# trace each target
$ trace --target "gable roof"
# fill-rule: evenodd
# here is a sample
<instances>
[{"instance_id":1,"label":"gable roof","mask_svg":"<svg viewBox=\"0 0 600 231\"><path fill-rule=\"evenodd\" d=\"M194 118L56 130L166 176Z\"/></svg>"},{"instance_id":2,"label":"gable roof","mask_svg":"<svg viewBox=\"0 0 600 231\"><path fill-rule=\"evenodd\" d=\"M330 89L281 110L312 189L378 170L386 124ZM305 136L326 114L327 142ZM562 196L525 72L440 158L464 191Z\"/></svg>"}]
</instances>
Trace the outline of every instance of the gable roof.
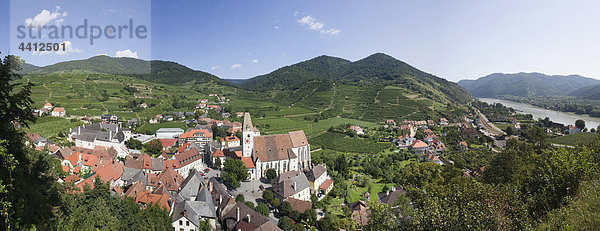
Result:
<instances>
[{"instance_id":1,"label":"gable roof","mask_svg":"<svg viewBox=\"0 0 600 231\"><path fill-rule=\"evenodd\" d=\"M264 216L240 202L236 202L236 204L227 212L223 216L219 218L225 225L228 230L235 230L243 228L250 228L250 230L281 230L271 222L268 218ZM244 222L253 224L254 226L242 223ZM239 221L237 218L237 214L239 211ZM251 218L248 221L248 215Z\"/></svg>"},{"instance_id":2,"label":"gable roof","mask_svg":"<svg viewBox=\"0 0 600 231\"><path fill-rule=\"evenodd\" d=\"M321 164L316 166L311 169L304 169L304 172L306 176L309 181L313 182L317 179L323 174L327 171L324 165Z\"/></svg>"},{"instance_id":3,"label":"gable roof","mask_svg":"<svg viewBox=\"0 0 600 231\"><path fill-rule=\"evenodd\" d=\"M279 175L276 180L276 182L272 187L274 192L281 196L281 197L286 198L299 192L311 186L303 171L289 171ZM295 189L294 187L295 184Z\"/></svg>"},{"instance_id":4,"label":"gable roof","mask_svg":"<svg viewBox=\"0 0 600 231\"><path fill-rule=\"evenodd\" d=\"M291 132L288 133L291 140L292 147L298 147L308 145L308 141L305 135L304 131L300 130L299 131L295 131Z\"/></svg>"},{"instance_id":5,"label":"gable roof","mask_svg":"<svg viewBox=\"0 0 600 231\"><path fill-rule=\"evenodd\" d=\"M181 167L184 166L185 166L195 161L202 159L202 155L199 153L197 149L190 149L181 153L174 155L175 158Z\"/></svg>"},{"instance_id":6,"label":"gable roof","mask_svg":"<svg viewBox=\"0 0 600 231\"><path fill-rule=\"evenodd\" d=\"M303 213L307 210L312 208L312 203L308 201L305 201L293 198L288 198L284 200L291 204L294 211L299 211L297 212Z\"/></svg>"},{"instance_id":7,"label":"gable roof","mask_svg":"<svg viewBox=\"0 0 600 231\"><path fill-rule=\"evenodd\" d=\"M290 138L289 134L279 134L277 135L255 136L254 139L254 161L257 158L264 162L289 159L295 158L297 157L292 150L292 142Z\"/></svg>"}]
</instances>

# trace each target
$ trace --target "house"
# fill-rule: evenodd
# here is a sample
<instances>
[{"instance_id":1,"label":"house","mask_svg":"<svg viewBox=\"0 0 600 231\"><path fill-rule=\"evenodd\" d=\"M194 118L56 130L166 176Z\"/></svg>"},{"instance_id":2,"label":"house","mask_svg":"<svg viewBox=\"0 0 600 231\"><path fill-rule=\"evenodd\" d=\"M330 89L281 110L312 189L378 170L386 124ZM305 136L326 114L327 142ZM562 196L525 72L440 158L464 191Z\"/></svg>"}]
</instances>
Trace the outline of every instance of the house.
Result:
<instances>
[{"instance_id":1,"label":"house","mask_svg":"<svg viewBox=\"0 0 600 231\"><path fill-rule=\"evenodd\" d=\"M168 151L169 149L170 148L174 146L177 141L177 139L159 139L163 148L163 151Z\"/></svg>"},{"instance_id":2,"label":"house","mask_svg":"<svg viewBox=\"0 0 600 231\"><path fill-rule=\"evenodd\" d=\"M143 103L142 103L138 106L140 107L146 109L144 108L148 108L148 106L145 102Z\"/></svg>"},{"instance_id":3,"label":"house","mask_svg":"<svg viewBox=\"0 0 600 231\"><path fill-rule=\"evenodd\" d=\"M445 126L449 124L449 121L445 118L440 118L438 124L441 126Z\"/></svg>"},{"instance_id":4,"label":"house","mask_svg":"<svg viewBox=\"0 0 600 231\"><path fill-rule=\"evenodd\" d=\"M351 219L359 226L364 226L368 224L370 212L366 202L361 200L358 200L358 201L348 204L348 208L350 209L351 213Z\"/></svg>"},{"instance_id":5,"label":"house","mask_svg":"<svg viewBox=\"0 0 600 231\"><path fill-rule=\"evenodd\" d=\"M199 144L203 146L211 141L213 136L212 130L206 129L195 129L195 128L187 131L181 134L178 138L180 143L195 143Z\"/></svg>"},{"instance_id":6,"label":"house","mask_svg":"<svg viewBox=\"0 0 600 231\"><path fill-rule=\"evenodd\" d=\"M237 119L238 118L240 118L244 116L244 112L236 112Z\"/></svg>"},{"instance_id":7,"label":"house","mask_svg":"<svg viewBox=\"0 0 600 231\"><path fill-rule=\"evenodd\" d=\"M96 124L84 125L69 130L68 140L75 142L75 146L84 148L93 149L97 146L112 147L116 149L120 157L124 157L128 154L128 150L125 146L125 141L131 138L131 131L127 128L120 128L118 124L102 123L94 123Z\"/></svg>"},{"instance_id":8,"label":"house","mask_svg":"<svg viewBox=\"0 0 600 231\"><path fill-rule=\"evenodd\" d=\"M323 165L318 165L310 169L308 168L302 169L307 178L309 182L311 190L311 194L315 194L319 196L328 194L333 187L333 182L328 176L326 167Z\"/></svg>"},{"instance_id":9,"label":"house","mask_svg":"<svg viewBox=\"0 0 600 231\"><path fill-rule=\"evenodd\" d=\"M424 140L427 144L431 144L433 141L435 137L436 136L431 134L427 134L424 136Z\"/></svg>"},{"instance_id":10,"label":"house","mask_svg":"<svg viewBox=\"0 0 600 231\"><path fill-rule=\"evenodd\" d=\"M186 178L181 185L181 190L176 194L172 217L172 225L175 230L198 230L201 221L207 221L213 230L217 227L216 222L217 216L216 209L212 195L207 186L204 182L203 178L197 171L193 170Z\"/></svg>"},{"instance_id":11,"label":"house","mask_svg":"<svg viewBox=\"0 0 600 231\"><path fill-rule=\"evenodd\" d=\"M106 114L101 116L102 121L106 123L118 124L119 120L119 119L118 115L114 114Z\"/></svg>"},{"instance_id":12,"label":"house","mask_svg":"<svg viewBox=\"0 0 600 231\"><path fill-rule=\"evenodd\" d=\"M432 151L427 151L425 156L425 160L428 161L432 162L439 165L443 165L444 164L435 153L431 152Z\"/></svg>"},{"instance_id":13,"label":"house","mask_svg":"<svg viewBox=\"0 0 600 231\"><path fill-rule=\"evenodd\" d=\"M391 206L395 206L397 201L398 201L398 196L406 194L406 190L405 192L402 187L391 187L391 190L386 190L385 192L381 192L377 194L378 200L381 203L387 204Z\"/></svg>"},{"instance_id":14,"label":"house","mask_svg":"<svg viewBox=\"0 0 600 231\"><path fill-rule=\"evenodd\" d=\"M56 117L65 117L66 115L65 108L63 107L57 107L53 109L51 113L51 116Z\"/></svg>"},{"instance_id":15,"label":"house","mask_svg":"<svg viewBox=\"0 0 600 231\"><path fill-rule=\"evenodd\" d=\"M395 140L398 147L398 148L403 149L409 148L417 139L409 136L408 135L404 135L399 137Z\"/></svg>"},{"instance_id":16,"label":"house","mask_svg":"<svg viewBox=\"0 0 600 231\"><path fill-rule=\"evenodd\" d=\"M462 150L468 150L468 146L467 142L463 141L459 142L459 148Z\"/></svg>"},{"instance_id":17,"label":"house","mask_svg":"<svg viewBox=\"0 0 600 231\"><path fill-rule=\"evenodd\" d=\"M520 130L521 128L521 124L520 123L517 123L513 124L513 130L516 131Z\"/></svg>"},{"instance_id":18,"label":"house","mask_svg":"<svg viewBox=\"0 0 600 231\"><path fill-rule=\"evenodd\" d=\"M232 115L230 113L226 112L225 112L220 115L224 118L228 118Z\"/></svg>"},{"instance_id":19,"label":"house","mask_svg":"<svg viewBox=\"0 0 600 231\"><path fill-rule=\"evenodd\" d=\"M224 163L226 158L222 150L215 150L215 151L211 153L210 162L213 167L214 168L221 169L224 167ZM217 157L220 161L220 166L216 166L216 161Z\"/></svg>"},{"instance_id":20,"label":"house","mask_svg":"<svg viewBox=\"0 0 600 231\"><path fill-rule=\"evenodd\" d=\"M163 209L167 211L171 211L173 200L172 196L169 192L158 190L151 192L145 189L141 182L137 182L131 186L124 192L123 196L129 197L133 199L144 207L149 204L154 204L159 205Z\"/></svg>"},{"instance_id":21,"label":"house","mask_svg":"<svg viewBox=\"0 0 600 231\"><path fill-rule=\"evenodd\" d=\"M299 200L310 201L310 195L311 197L310 188L310 184L305 174L301 171L290 171L281 174L277 177L275 182L272 187L275 194L281 199L294 198Z\"/></svg>"},{"instance_id":22,"label":"house","mask_svg":"<svg viewBox=\"0 0 600 231\"><path fill-rule=\"evenodd\" d=\"M415 140L410 146L411 151L416 154L424 154L425 152L429 147L430 146L426 143L420 140Z\"/></svg>"},{"instance_id":23,"label":"house","mask_svg":"<svg viewBox=\"0 0 600 231\"><path fill-rule=\"evenodd\" d=\"M46 103L42 108L47 110L45 111L47 111L53 108L53 105L51 103Z\"/></svg>"},{"instance_id":24,"label":"house","mask_svg":"<svg viewBox=\"0 0 600 231\"><path fill-rule=\"evenodd\" d=\"M581 129L577 128L577 127L572 125L568 125L567 127L566 125L565 133L568 134L572 134L581 132Z\"/></svg>"},{"instance_id":25,"label":"house","mask_svg":"<svg viewBox=\"0 0 600 231\"><path fill-rule=\"evenodd\" d=\"M397 125L396 124L396 122L394 120L390 119L389 119L384 122L387 124Z\"/></svg>"},{"instance_id":26,"label":"house","mask_svg":"<svg viewBox=\"0 0 600 231\"><path fill-rule=\"evenodd\" d=\"M236 136L226 136L228 137L221 138L221 145L224 147L233 147L242 145L240 143L239 137L238 139Z\"/></svg>"},{"instance_id":27,"label":"house","mask_svg":"<svg viewBox=\"0 0 600 231\"><path fill-rule=\"evenodd\" d=\"M134 118L130 120L129 119L126 126L131 129L135 128L136 127L139 125L139 120L136 118Z\"/></svg>"},{"instance_id":28,"label":"house","mask_svg":"<svg viewBox=\"0 0 600 231\"><path fill-rule=\"evenodd\" d=\"M441 140L434 139L431 144L431 149L437 153L441 153L441 152L445 151L446 147L444 143L440 141Z\"/></svg>"},{"instance_id":29,"label":"house","mask_svg":"<svg viewBox=\"0 0 600 231\"><path fill-rule=\"evenodd\" d=\"M184 177L184 178L188 176L189 172L194 169L200 171L204 168L203 161L203 156L197 149L193 148L180 153L174 155L174 156L179 166L179 168L175 170Z\"/></svg>"},{"instance_id":30,"label":"house","mask_svg":"<svg viewBox=\"0 0 600 231\"><path fill-rule=\"evenodd\" d=\"M354 125L349 127L351 128L350 129L356 133L356 134L360 135L364 134L364 133L363 129L359 126L358 125Z\"/></svg>"},{"instance_id":31,"label":"house","mask_svg":"<svg viewBox=\"0 0 600 231\"><path fill-rule=\"evenodd\" d=\"M155 133L155 137L159 139L176 139L180 137L184 132L184 130L180 128L159 128Z\"/></svg>"},{"instance_id":32,"label":"house","mask_svg":"<svg viewBox=\"0 0 600 231\"><path fill-rule=\"evenodd\" d=\"M182 185L184 178L172 168L167 168L164 170L157 174L151 173L147 174L146 189L152 191L160 187L164 187L167 191L171 192L175 192L179 190L180 185Z\"/></svg>"},{"instance_id":33,"label":"house","mask_svg":"<svg viewBox=\"0 0 600 231\"><path fill-rule=\"evenodd\" d=\"M308 210L312 208L312 203L309 201L305 201L292 198L285 199L285 201L289 203L292 207L293 211L296 211L300 213L304 213L307 209Z\"/></svg>"},{"instance_id":34,"label":"house","mask_svg":"<svg viewBox=\"0 0 600 231\"><path fill-rule=\"evenodd\" d=\"M277 226L266 217L245 205L245 204L240 202L236 202L234 206L227 211L224 215L219 218L219 220L224 230L251 231L260 231L264 230L275 231L282 231Z\"/></svg>"}]
</instances>

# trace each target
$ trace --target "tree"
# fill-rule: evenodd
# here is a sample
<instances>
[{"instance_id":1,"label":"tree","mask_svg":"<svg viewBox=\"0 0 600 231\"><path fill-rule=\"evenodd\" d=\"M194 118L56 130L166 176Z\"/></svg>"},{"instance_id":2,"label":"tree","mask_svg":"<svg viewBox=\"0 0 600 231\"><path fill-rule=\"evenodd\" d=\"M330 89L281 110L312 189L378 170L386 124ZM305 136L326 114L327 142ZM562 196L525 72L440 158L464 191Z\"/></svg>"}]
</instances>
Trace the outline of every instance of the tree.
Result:
<instances>
[{"instance_id":1,"label":"tree","mask_svg":"<svg viewBox=\"0 0 600 231\"><path fill-rule=\"evenodd\" d=\"M596 128L596 132L599 133L600 133L600 125Z\"/></svg>"},{"instance_id":2,"label":"tree","mask_svg":"<svg viewBox=\"0 0 600 231\"><path fill-rule=\"evenodd\" d=\"M508 126L504 131L506 132L506 134L510 136L514 134L513 128L512 126Z\"/></svg>"},{"instance_id":3,"label":"tree","mask_svg":"<svg viewBox=\"0 0 600 231\"><path fill-rule=\"evenodd\" d=\"M156 156L162 153L162 144L158 139L154 139L144 144L144 148L145 152L147 152L155 156Z\"/></svg>"},{"instance_id":4,"label":"tree","mask_svg":"<svg viewBox=\"0 0 600 231\"><path fill-rule=\"evenodd\" d=\"M279 220L278 227L282 229L284 231L289 231L293 229L294 227L294 221L290 218L286 216L284 216Z\"/></svg>"},{"instance_id":5,"label":"tree","mask_svg":"<svg viewBox=\"0 0 600 231\"><path fill-rule=\"evenodd\" d=\"M277 177L277 173L276 173L275 169L270 168L270 169L267 170L266 175L267 179L272 180L276 178Z\"/></svg>"},{"instance_id":6,"label":"tree","mask_svg":"<svg viewBox=\"0 0 600 231\"><path fill-rule=\"evenodd\" d=\"M307 223L311 225L315 225L316 220L317 218L317 214L315 210L316 209L310 209L306 210L302 215L302 217Z\"/></svg>"},{"instance_id":7,"label":"tree","mask_svg":"<svg viewBox=\"0 0 600 231\"><path fill-rule=\"evenodd\" d=\"M583 130L586 126L586 124L584 120L579 119L575 121L575 126L581 130Z\"/></svg>"},{"instance_id":8,"label":"tree","mask_svg":"<svg viewBox=\"0 0 600 231\"><path fill-rule=\"evenodd\" d=\"M62 204L60 187L56 181L60 173L60 165L53 157L34 150L29 146L24 144L25 136L22 127L28 127L29 122L36 122L31 105L32 101L30 97L33 84L29 82L23 83L14 82L22 77L15 72L20 70L23 62L19 57L8 55L0 63L0 141L4 151L1 151L0 170L0 229L11 230L24 230L35 229L50 230L55 229L56 220L53 209Z\"/></svg>"},{"instance_id":9,"label":"tree","mask_svg":"<svg viewBox=\"0 0 600 231\"><path fill-rule=\"evenodd\" d=\"M255 209L255 211L256 211L267 218L270 212L270 211L268 207L265 203L259 202Z\"/></svg>"},{"instance_id":10,"label":"tree","mask_svg":"<svg viewBox=\"0 0 600 231\"><path fill-rule=\"evenodd\" d=\"M255 209L255 207L254 203L250 201L248 201L244 202L245 205L252 209Z\"/></svg>"},{"instance_id":11,"label":"tree","mask_svg":"<svg viewBox=\"0 0 600 231\"><path fill-rule=\"evenodd\" d=\"M130 149L141 150L143 146L142 142L138 140L131 138L130 139L126 141L126 146Z\"/></svg>"},{"instance_id":12,"label":"tree","mask_svg":"<svg viewBox=\"0 0 600 231\"><path fill-rule=\"evenodd\" d=\"M262 198L266 201L271 201L274 197L273 191L268 190L264 190L266 191L263 191Z\"/></svg>"},{"instance_id":13,"label":"tree","mask_svg":"<svg viewBox=\"0 0 600 231\"><path fill-rule=\"evenodd\" d=\"M284 214L288 215L292 212L293 208L291 204L289 202L285 201L284 202L283 201L279 207L279 211Z\"/></svg>"},{"instance_id":14,"label":"tree","mask_svg":"<svg viewBox=\"0 0 600 231\"><path fill-rule=\"evenodd\" d=\"M343 154L342 154L338 156L336 160L335 167L336 171L345 177L348 177L350 173L349 172L348 162Z\"/></svg>"},{"instance_id":15,"label":"tree","mask_svg":"<svg viewBox=\"0 0 600 231\"><path fill-rule=\"evenodd\" d=\"M218 157L214 159L216 160L215 161L214 166L216 169L220 169L222 165L221 159Z\"/></svg>"},{"instance_id":16,"label":"tree","mask_svg":"<svg viewBox=\"0 0 600 231\"><path fill-rule=\"evenodd\" d=\"M236 188L240 186L240 182L248 178L248 174L247 169L241 159L228 158L225 162L223 171L222 175L226 183L228 183L231 187Z\"/></svg>"},{"instance_id":17,"label":"tree","mask_svg":"<svg viewBox=\"0 0 600 231\"><path fill-rule=\"evenodd\" d=\"M244 203L245 201L244 195L240 193L240 194L237 195L235 199L236 202L240 202Z\"/></svg>"}]
</instances>

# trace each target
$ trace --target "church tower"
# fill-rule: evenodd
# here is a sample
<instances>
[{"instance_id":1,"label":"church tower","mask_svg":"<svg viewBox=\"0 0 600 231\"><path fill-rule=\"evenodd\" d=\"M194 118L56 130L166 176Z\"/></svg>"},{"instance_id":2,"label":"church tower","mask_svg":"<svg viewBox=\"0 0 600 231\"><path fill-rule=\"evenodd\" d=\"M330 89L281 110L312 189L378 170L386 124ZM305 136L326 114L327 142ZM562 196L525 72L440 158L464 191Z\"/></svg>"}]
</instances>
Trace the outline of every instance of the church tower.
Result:
<instances>
[{"instance_id":1,"label":"church tower","mask_svg":"<svg viewBox=\"0 0 600 231\"><path fill-rule=\"evenodd\" d=\"M242 137L243 157L250 157L252 156L253 146L253 138L255 134L254 127L251 120L250 113L246 112L244 115L244 118L242 130Z\"/></svg>"}]
</instances>

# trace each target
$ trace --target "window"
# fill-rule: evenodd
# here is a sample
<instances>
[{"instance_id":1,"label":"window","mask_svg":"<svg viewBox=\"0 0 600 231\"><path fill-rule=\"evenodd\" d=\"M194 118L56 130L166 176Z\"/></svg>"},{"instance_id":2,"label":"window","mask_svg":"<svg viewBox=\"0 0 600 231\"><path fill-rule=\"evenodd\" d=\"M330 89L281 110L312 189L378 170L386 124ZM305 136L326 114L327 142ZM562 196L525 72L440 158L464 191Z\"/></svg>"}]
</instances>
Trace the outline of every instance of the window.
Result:
<instances>
[{"instance_id":1,"label":"window","mask_svg":"<svg viewBox=\"0 0 600 231\"><path fill-rule=\"evenodd\" d=\"M189 221L186 221L186 226L189 226Z\"/></svg>"},{"instance_id":2,"label":"window","mask_svg":"<svg viewBox=\"0 0 600 231\"><path fill-rule=\"evenodd\" d=\"M179 225L182 226L183 225L183 221L181 220L179 220Z\"/></svg>"}]
</instances>

